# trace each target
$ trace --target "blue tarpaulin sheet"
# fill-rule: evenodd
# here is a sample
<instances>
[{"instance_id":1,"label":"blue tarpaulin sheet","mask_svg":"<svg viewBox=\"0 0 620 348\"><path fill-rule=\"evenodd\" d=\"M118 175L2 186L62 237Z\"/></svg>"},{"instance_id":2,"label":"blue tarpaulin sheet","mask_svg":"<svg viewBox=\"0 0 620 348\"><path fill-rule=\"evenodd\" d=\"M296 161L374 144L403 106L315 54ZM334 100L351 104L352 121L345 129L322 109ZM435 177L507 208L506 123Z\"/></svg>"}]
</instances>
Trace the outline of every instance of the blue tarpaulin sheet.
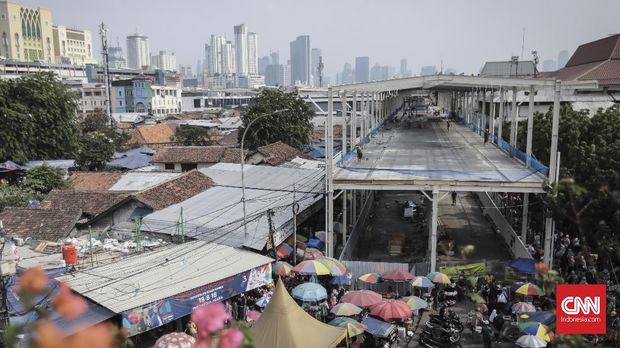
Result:
<instances>
[{"instance_id":1,"label":"blue tarpaulin sheet","mask_svg":"<svg viewBox=\"0 0 620 348\"><path fill-rule=\"evenodd\" d=\"M396 329L396 325L391 324L371 317L367 317L363 322L367 327L366 331L372 335L378 337L387 337Z\"/></svg>"},{"instance_id":2,"label":"blue tarpaulin sheet","mask_svg":"<svg viewBox=\"0 0 620 348\"><path fill-rule=\"evenodd\" d=\"M118 152L114 153L113 157L114 159L108 163L109 166L122 168L129 169L133 169L145 167L150 165L150 157L154 154L154 150L145 146L141 146L143 147L136 148L123 152Z\"/></svg>"}]
</instances>

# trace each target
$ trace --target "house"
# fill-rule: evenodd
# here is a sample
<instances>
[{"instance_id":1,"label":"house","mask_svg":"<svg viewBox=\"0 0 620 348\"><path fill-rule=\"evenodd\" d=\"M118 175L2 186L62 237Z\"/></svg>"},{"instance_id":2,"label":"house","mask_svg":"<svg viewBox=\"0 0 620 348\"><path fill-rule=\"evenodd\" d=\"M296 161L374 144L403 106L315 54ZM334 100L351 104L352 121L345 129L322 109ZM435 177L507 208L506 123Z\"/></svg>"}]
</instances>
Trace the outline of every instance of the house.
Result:
<instances>
[{"instance_id":1,"label":"house","mask_svg":"<svg viewBox=\"0 0 620 348\"><path fill-rule=\"evenodd\" d=\"M214 185L213 181L206 175L196 170L193 170L188 172L148 189L136 194L135 198L150 209L155 210L160 210L172 205L182 202L210 188Z\"/></svg>"},{"instance_id":2,"label":"house","mask_svg":"<svg viewBox=\"0 0 620 348\"><path fill-rule=\"evenodd\" d=\"M81 210L76 208L66 209L62 208L56 209L26 208L15 208L9 207L0 212L0 221L2 221L6 235L24 239L29 238L36 241L49 241L58 242L76 233L75 227L82 214Z\"/></svg>"},{"instance_id":3,"label":"house","mask_svg":"<svg viewBox=\"0 0 620 348\"><path fill-rule=\"evenodd\" d=\"M297 157L303 156L303 153L299 150L291 146L280 141L277 142L257 148L259 149L248 158L248 163L253 164L258 164L265 163L274 166L278 166Z\"/></svg>"},{"instance_id":4,"label":"house","mask_svg":"<svg viewBox=\"0 0 620 348\"><path fill-rule=\"evenodd\" d=\"M70 188L76 191L106 191L116 183L120 179L123 174L122 172L74 172L69 178Z\"/></svg>"},{"instance_id":5,"label":"house","mask_svg":"<svg viewBox=\"0 0 620 348\"><path fill-rule=\"evenodd\" d=\"M126 143L130 145L135 144L144 145L153 148L175 144L173 140L175 133L176 126L169 124L159 123L161 124L145 125L136 129L131 133L130 138Z\"/></svg>"},{"instance_id":6,"label":"house","mask_svg":"<svg viewBox=\"0 0 620 348\"><path fill-rule=\"evenodd\" d=\"M167 170L179 172L184 172L189 170L206 168L221 162L228 163L239 163L241 154L240 149L224 147L225 146L166 146L158 149L154 156L151 159L151 163L157 164L161 170Z\"/></svg>"}]
</instances>

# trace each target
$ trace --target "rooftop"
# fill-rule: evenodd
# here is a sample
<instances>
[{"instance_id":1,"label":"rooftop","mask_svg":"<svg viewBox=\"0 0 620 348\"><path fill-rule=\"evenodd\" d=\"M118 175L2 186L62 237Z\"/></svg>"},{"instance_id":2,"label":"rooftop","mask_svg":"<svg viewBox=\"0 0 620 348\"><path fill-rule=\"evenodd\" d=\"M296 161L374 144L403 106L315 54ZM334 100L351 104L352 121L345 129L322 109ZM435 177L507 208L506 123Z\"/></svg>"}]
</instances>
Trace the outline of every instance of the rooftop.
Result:
<instances>
[{"instance_id":1,"label":"rooftop","mask_svg":"<svg viewBox=\"0 0 620 348\"><path fill-rule=\"evenodd\" d=\"M30 208L5 208L0 214L0 218L3 222L4 228L7 235L16 236L24 238L29 237L35 240L57 241L68 237L83 212L79 209L70 208L52 209Z\"/></svg>"},{"instance_id":2,"label":"rooftop","mask_svg":"<svg viewBox=\"0 0 620 348\"><path fill-rule=\"evenodd\" d=\"M156 153L151 160L152 163L217 163L221 162L232 163L240 163L240 150L235 148L230 148L222 146L168 146L158 149Z\"/></svg>"},{"instance_id":3,"label":"rooftop","mask_svg":"<svg viewBox=\"0 0 620 348\"><path fill-rule=\"evenodd\" d=\"M120 179L123 174L122 172L75 172L68 178L72 189L76 191L106 191L116 183Z\"/></svg>"},{"instance_id":4,"label":"rooftop","mask_svg":"<svg viewBox=\"0 0 620 348\"><path fill-rule=\"evenodd\" d=\"M149 125L145 125L138 128L131 133L131 136L127 143L132 144L136 143L145 145L168 144L174 143L172 139L175 134L175 127L170 124L161 123L159 124Z\"/></svg>"},{"instance_id":5,"label":"rooftop","mask_svg":"<svg viewBox=\"0 0 620 348\"><path fill-rule=\"evenodd\" d=\"M41 203L41 208L48 209L71 210L80 210L90 219L94 218L123 203L129 197L129 193L117 192L84 192L68 190L52 190Z\"/></svg>"},{"instance_id":6,"label":"rooftop","mask_svg":"<svg viewBox=\"0 0 620 348\"><path fill-rule=\"evenodd\" d=\"M182 174L180 173L156 171L129 171L131 172L124 173L120 179L108 190L113 191L122 191L126 192L133 191L142 191L160 184L161 183L178 176ZM149 168L148 166L143 168Z\"/></svg>"},{"instance_id":7,"label":"rooftop","mask_svg":"<svg viewBox=\"0 0 620 348\"><path fill-rule=\"evenodd\" d=\"M213 181L208 177L197 170L193 170L183 174L137 194L135 196L139 201L148 206L154 210L160 210L172 205L186 200L208 189L213 186Z\"/></svg>"},{"instance_id":8,"label":"rooftop","mask_svg":"<svg viewBox=\"0 0 620 348\"><path fill-rule=\"evenodd\" d=\"M291 146L280 141L264 146L259 147L258 151L268 156L264 161L273 166L277 166L283 163L296 157L302 156L304 154L297 149Z\"/></svg>"}]
</instances>

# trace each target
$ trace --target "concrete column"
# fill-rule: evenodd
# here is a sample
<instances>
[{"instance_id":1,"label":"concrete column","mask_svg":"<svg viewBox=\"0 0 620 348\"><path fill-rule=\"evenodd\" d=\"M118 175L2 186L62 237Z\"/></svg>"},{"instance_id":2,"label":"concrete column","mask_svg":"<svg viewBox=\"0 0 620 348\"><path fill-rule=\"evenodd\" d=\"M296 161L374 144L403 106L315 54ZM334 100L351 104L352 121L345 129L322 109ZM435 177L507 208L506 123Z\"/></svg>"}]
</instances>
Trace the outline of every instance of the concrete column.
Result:
<instances>
[{"instance_id":1,"label":"concrete column","mask_svg":"<svg viewBox=\"0 0 620 348\"><path fill-rule=\"evenodd\" d=\"M491 90L490 101L490 115L489 119L490 123L490 142L492 143L494 142L495 128L495 123L496 125L495 118L495 111L496 109L494 101L494 97L495 93L494 89Z\"/></svg>"},{"instance_id":2,"label":"concrete column","mask_svg":"<svg viewBox=\"0 0 620 348\"><path fill-rule=\"evenodd\" d=\"M325 230L326 232L326 246L327 256L333 257L334 253L334 248L333 227L334 219L333 215L334 211L333 202L333 144L333 92L331 86L328 90L328 102L327 125L326 159L326 163L327 197L327 225Z\"/></svg>"},{"instance_id":3,"label":"concrete column","mask_svg":"<svg viewBox=\"0 0 620 348\"><path fill-rule=\"evenodd\" d=\"M370 109L368 115L368 123L366 129L366 134L369 134L369 130L372 129L373 125L373 121L374 115L376 112L377 105L376 98L376 94L372 93L370 97L370 106L369 104Z\"/></svg>"},{"instance_id":4,"label":"concrete column","mask_svg":"<svg viewBox=\"0 0 620 348\"><path fill-rule=\"evenodd\" d=\"M501 149L501 144L503 128L504 118L504 89L500 88L499 94L500 92L499 111L499 115L498 134L498 144Z\"/></svg>"},{"instance_id":5,"label":"concrete column","mask_svg":"<svg viewBox=\"0 0 620 348\"><path fill-rule=\"evenodd\" d=\"M436 271L437 251L437 226L438 212L439 192L437 187L435 185L432 192L432 209L430 229L430 234L431 252L430 271L432 272Z\"/></svg>"},{"instance_id":6,"label":"concrete column","mask_svg":"<svg viewBox=\"0 0 620 348\"><path fill-rule=\"evenodd\" d=\"M349 151L353 151L356 145L357 131L356 132L357 126L357 91L353 91L353 104L351 114L351 120L350 124L351 132L350 130L351 138L350 147Z\"/></svg>"},{"instance_id":7,"label":"concrete column","mask_svg":"<svg viewBox=\"0 0 620 348\"><path fill-rule=\"evenodd\" d=\"M527 232L528 226L529 198L529 193L524 193L523 205L522 214L521 233L521 237L523 244L527 243Z\"/></svg>"},{"instance_id":8,"label":"concrete column","mask_svg":"<svg viewBox=\"0 0 620 348\"><path fill-rule=\"evenodd\" d=\"M367 97L366 92L362 92L361 98L360 109L360 141L361 143L365 135L365 125L366 103L366 99Z\"/></svg>"},{"instance_id":9,"label":"concrete column","mask_svg":"<svg viewBox=\"0 0 620 348\"><path fill-rule=\"evenodd\" d=\"M346 246L347 236L347 232L348 228L347 221L347 190L343 190L342 195L342 210L343 208L342 216L342 223L341 232L342 234L343 248L345 244Z\"/></svg>"},{"instance_id":10,"label":"concrete column","mask_svg":"<svg viewBox=\"0 0 620 348\"><path fill-rule=\"evenodd\" d=\"M483 134L485 129L486 129L487 123L487 110L487 93L486 88L483 92L482 108L481 123L481 131L480 129L481 134Z\"/></svg>"},{"instance_id":11,"label":"concrete column","mask_svg":"<svg viewBox=\"0 0 620 348\"><path fill-rule=\"evenodd\" d=\"M526 161L525 165L528 169L531 165L532 146L533 134L533 124L535 97L535 89L533 85L530 87L528 111L527 135L526 148Z\"/></svg>"},{"instance_id":12,"label":"concrete column","mask_svg":"<svg viewBox=\"0 0 620 348\"><path fill-rule=\"evenodd\" d=\"M511 126L510 131L511 129L510 138L510 143L514 148L518 147L516 145L517 123L518 112L517 107L517 88L513 86L512 93L512 104L511 111L512 115L511 120Z\"/></svg>"},{"instance_id":13,"label":"concrete column","mask_svg":"<svg viewBox=\"0 0 620 348\"><path fill-rule=\"evenodd\" d=\"M347 153L346 148L347 150L347 125L348 127L347 116L348 112L347 95L346 91L342 91L341 94L342 117L342 140L341 153L343 157Z\"/></svg>"},{"instance_id":14,"label":"concrete column","mask_svg":"<svg viewBox=\"0 0 620 348\"><path fill-rule=\"evenodd\" d=\"M554 185L558 178L556 177L557 157L558 135L559 129L560 107L560 96L561 82L556 79L555 86L552 126L551 147L549 171L548 179L550 185ZM554 222L550 212L547 212L545 222L544 254L544 262L548 264L552 264L553 258L552 247L552 243L554 226Z\"/></svg>"}]
</instances>

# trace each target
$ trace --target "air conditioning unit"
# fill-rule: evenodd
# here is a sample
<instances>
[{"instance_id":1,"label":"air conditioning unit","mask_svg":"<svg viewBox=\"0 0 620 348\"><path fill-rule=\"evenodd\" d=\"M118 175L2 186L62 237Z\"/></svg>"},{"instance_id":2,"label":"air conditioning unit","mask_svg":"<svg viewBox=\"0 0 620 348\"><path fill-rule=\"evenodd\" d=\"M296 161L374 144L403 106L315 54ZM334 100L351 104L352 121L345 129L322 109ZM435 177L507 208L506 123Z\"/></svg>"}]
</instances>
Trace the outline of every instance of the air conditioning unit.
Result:
<instances>
[{"instance_id":1,"label":"air conditioning unit","mask_svg":"<svg viewBox=\"0 0 620 348\"><path fill-rule=\"evenodd\" d=\"M0 261L0 276L8 276L15 275L16 273L16 263L12 260L2 260L4 261Z\"/></svg>"}]
</instances>

